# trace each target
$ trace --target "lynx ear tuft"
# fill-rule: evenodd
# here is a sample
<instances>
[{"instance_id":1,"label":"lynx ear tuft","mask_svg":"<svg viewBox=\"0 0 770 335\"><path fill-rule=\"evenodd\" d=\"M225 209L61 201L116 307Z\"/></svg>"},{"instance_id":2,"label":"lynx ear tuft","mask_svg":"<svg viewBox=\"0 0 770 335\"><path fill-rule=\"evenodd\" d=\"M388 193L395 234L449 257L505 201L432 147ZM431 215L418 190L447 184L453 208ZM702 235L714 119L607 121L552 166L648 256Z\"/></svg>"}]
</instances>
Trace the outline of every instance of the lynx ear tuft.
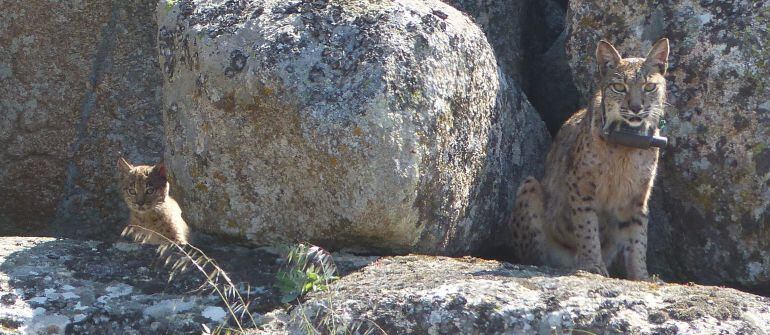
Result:
<instances>
[{"instance_id":1,"label":"lynx ear tuft","mask_svg":"<svg viewBox=\"0 0 770 335\"><path fill-rule=\"evenodd\" d=\"M119 170L123 173L128 173L133 167L132 165L121 156L122 157L119 157L117 165L118 165Z\"/></svg>"},{"instance_id":2,"label":"lynx ear tuft","mask_svg":"<svg viewBox=\"0 0 770 335\"><path fill-rule=\"evenodd\" d=\"M620 62L621 56L617 50L608 41L602 40L597 44L596 55L596 60L598 67L599 74L603 76L607 74L609 70L616 68Z\"/></svg>"},{"instance_id":3,"label":"lynx ear tuft","mask_svg":"<svg viewBox=\"0 0 770 335\"><path fill-rule=\"evenodd\" d=\"M158 174L160 176L165 180L167 179L167 170L163 161L158 164L154 166L156 167L153 168Z\"/></svg>"},{"instance_id":4,"label":"lynx ear tuft","mask_svg":"<svg viewBox=\"0 0 770 335\"><path fill-rule=\"evenodd\" d=\"M666 38L662 38L655 43L652 47L647 56L645 61L645 65L661 74L661 75L665 75L668 64L669 46L669 40Z\"/></svg>"}]
</instances>

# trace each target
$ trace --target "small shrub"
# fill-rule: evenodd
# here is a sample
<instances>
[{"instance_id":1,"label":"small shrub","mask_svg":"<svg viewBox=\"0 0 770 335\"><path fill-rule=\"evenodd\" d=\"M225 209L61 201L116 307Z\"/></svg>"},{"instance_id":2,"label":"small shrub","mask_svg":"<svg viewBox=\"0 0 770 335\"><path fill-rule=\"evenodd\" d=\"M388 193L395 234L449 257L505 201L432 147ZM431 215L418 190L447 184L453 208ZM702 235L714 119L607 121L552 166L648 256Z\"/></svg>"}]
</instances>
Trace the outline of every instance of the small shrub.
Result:
<instances>
[{"instance_id":1,"label":"small shrub","mask_svg":"<svg viewBox=\"0 0 770 335\"><path fill-rule=\"evenodd\" d=\"M281 301L285 303L291 302L301 297L310 292L321 291L327 291L330 283L339 278L336 276L337 268L330 253L323 249L317 246L305 244L299 244L287 250L286 263L282 269L276 274L276 287L281 293Z\"/></svg>"}]
</instances>

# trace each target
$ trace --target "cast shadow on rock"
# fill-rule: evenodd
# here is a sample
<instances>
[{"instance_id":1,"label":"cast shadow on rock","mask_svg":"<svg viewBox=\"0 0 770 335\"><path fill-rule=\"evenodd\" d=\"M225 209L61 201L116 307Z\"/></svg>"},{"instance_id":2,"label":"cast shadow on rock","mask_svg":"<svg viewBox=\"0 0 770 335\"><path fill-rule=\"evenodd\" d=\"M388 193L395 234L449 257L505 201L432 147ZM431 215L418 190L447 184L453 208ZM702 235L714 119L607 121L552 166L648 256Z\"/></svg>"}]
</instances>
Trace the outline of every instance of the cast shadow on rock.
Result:
<instances>
[{"instance_id":1,"label":"cast shadow on rock","mask_svg":"<svg viewBox=\"0 0 770 335\"><path fill-rule=\"evenodd\" d=\"M205 284L205 276L192 269L170 277L170 270L159 257L155 247L123 242L113 243L62 239L9 237L4 239L5 250L10 252L5 255L0 250L0 272L8 276L7 283L0 282L0 323L13 329L33 332L37 329L57 329L61 333L114 333L141 332L200 333L202 324L216 326L225 319L225 305ZM263 313L277 308L280 302L273 286L279 256L260 249L247 248L227 243L208 241L205 252L217 261L235 283L243 283L250 301L249 310ZM223 317L216 320L209 318L218 313Z\"/></svg>"}]
</instances>

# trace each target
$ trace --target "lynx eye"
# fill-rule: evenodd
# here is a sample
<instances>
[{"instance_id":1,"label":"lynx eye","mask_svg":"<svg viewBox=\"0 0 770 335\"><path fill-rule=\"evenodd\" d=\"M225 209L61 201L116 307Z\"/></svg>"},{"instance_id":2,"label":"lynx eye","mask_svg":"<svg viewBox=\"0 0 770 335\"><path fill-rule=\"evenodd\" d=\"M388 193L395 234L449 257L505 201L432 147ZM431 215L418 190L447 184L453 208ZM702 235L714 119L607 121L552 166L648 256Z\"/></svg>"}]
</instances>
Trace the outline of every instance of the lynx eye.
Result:
<instances>
[{"instance_id":1,"label":"lynx eye","mask_svg":"<svg viewBox=\"0 0 770 335\"><path fill-rule=\"evenodd\" d=\"M643 90L646 92L652 92L656 90L657 89L657 85L653 83L647 83L643 86Z\"/></svg>"},{"instance_id":2,"label":"lynx eye","mask_svg":"<svg viewBox=\"0 0 770 335\"><path fill-rule=\"evenodd\" d=\"M148 187L145 192L147 193L145 194L152 194L154 192L154 188L150 187Z\"/></svg>"},{"instance_id":3,"label":"lynx eye","mask_svg":"<svg viewBox=\"0 0 770 335\"><path fill-rule=\"evenodd\" d=\"M126 189L129 194L132 195L136 195L136 191L132 188L128 188Z\"/></svg>"},{"instance_id":4,"label":"lynx eye","mask_svg":"<svg viewBox=\"0 0 770 335\"><path fill-rule=\"evenodd\" d=\"M626 91L626 87L624 84L618 83L614 83L610 85L610 87L614 92L619 93L625 93Z\"/></svg>"}]
</instances>

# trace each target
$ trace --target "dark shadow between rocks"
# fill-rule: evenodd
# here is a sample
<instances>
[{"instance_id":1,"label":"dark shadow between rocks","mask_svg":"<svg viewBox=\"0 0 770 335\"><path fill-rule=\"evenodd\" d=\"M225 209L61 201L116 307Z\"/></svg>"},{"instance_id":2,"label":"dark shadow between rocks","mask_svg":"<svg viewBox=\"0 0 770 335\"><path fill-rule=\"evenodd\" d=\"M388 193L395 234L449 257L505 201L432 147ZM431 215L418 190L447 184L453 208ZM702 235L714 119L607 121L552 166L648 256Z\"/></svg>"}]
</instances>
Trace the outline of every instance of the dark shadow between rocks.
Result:
<instances>
[{"instance_id":1,"label":"dark shadow between rocks","mask_svg":"<svg viewBox=\"0 0 770 335\"><path fill-rule=\"evenodd\" d=\"M522 67L524 83L522 85L528 98L545 122L551 134L555 135L563 123L585 102L575 86L565 50L565 44L568 32L565 22L567 1L545 0L535 0L530 2L526 9L524 19L527 30L523 34L523 44L526 51L523 56Z\"/></svg>"}]
</instances>

